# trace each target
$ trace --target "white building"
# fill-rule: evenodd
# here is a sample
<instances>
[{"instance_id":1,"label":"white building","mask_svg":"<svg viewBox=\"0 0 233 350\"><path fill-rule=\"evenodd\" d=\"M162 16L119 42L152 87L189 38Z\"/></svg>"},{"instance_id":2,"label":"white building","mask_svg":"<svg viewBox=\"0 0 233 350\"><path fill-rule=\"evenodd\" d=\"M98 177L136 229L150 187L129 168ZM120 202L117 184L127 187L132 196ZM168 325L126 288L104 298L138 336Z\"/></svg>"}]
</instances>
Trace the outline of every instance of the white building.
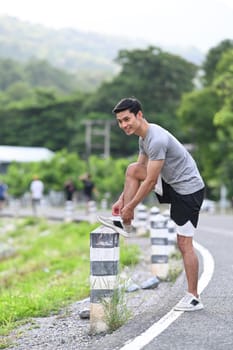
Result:
<instances>
[{"instance_id":1,"label":"white building","mask_svg":"<svg viewBox=\"0 0 233 350\"><path fill-rule=\"evenodd\" d=\"M0 173L5 173L8 166L13 161L21 163L28 162L38 162L51 159L54 155L54 152L46 148L40 147L31 147L11 146L0 146Z\"/></svg>"}]
</instances>

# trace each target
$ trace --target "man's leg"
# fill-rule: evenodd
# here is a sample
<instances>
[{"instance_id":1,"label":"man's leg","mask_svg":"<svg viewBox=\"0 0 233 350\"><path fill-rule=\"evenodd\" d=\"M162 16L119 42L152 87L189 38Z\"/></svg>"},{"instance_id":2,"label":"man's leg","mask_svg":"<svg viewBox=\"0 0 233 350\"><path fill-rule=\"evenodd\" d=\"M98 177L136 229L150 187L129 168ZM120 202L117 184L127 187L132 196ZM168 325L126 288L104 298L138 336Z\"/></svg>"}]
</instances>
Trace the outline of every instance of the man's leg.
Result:
<instances>
[{"instance_id":1,"label":"man's leg","mask_svg":"<svg viewBox=\"0 0 233 350\"><path fill-rule=\"evenodd\" d=\"M145 179L146 175L146 167L139 163L136 162L129 165L126 171L125 177L125 181L123 193L123 205L125 205L130 202L138 190L141 182ZM98 219L102 224L111 228L120 227L119 233L125 236L124 232L130 233L132 230L131 222L122 222L118 219L114 220L110 218L110 219L99 215ZM122 202L119 207L119 200L115 205L113 212L115 216L120 216L120 212L119 208L122 204Z\"/></svg>"},{"instance_id":2,"label":"man's leg","mask_svg":"<svg viewBox=\"0 0 233 350\"><path fill-rule=\"evenodd\" d=\"M133 197L134 197L138 190L141 182L142 181L146 178L146 167L143 165L139 163L136 162L129 165L126 171L125 177L124 192L124 205L125 205L130 202Z\"/></svg>"},{"instance_id":3,"label":"man's leg","mask_svg":"<svg viewBox=\"0 0 233 350\"><path fill-rule=\"evenodd\" d=\"M170 189L171 197L171 218L177 223L177 245L181 252L187 280L188 290L183 297L174 308L176 311L194 311L203 309L203 305L198 294L198 274L199 264L197 255L193 246L193 239L198 221L198 213L199 205L201 205L202 200L203 190L201 190L189 195L180 195ZM180 225L178 224L185 222L184 224Z\"/></svg>"},{"instance_id":4,"label":"man's leg","mask_svg":"<svg viewBox=\"0 0 233 350\"><path fill-rule=\"evenodd\" d=\"M198 267L199 269L198 259L193 246L193 238L184 236L178 234L177 236L177 240L178 248L180 249L183 259L184 267L186 275L188 287L188 292L192 294L197 297L198 297L197 285L198 285Z\"/></svg>"}]
</instances>

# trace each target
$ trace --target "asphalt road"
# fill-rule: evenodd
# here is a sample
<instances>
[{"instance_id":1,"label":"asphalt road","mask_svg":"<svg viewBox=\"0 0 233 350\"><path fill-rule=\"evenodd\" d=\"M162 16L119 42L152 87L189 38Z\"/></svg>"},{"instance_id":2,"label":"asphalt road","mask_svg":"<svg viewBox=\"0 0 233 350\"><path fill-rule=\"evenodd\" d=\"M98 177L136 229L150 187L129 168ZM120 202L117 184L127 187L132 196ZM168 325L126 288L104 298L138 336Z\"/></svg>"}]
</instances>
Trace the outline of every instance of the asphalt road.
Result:
<instances>
[{"instance_id":1,"label":"asphalt road","mask_svg":"<svg viewBox=\"0 0 233 350\"><path fill-rule=\"evenodd\" d=\"M137 350L141 349L148 350L210 350L233 350L233 215L223 215L201 214L198 231L195 236L195 241L205 249L213 259L214 265L213 274L208 284L201 295L202 300L204 305L204 309L196 312L184 312L157 336L153 337L147 342L146 337L149 329L166 315L183 295L186 285L184 273L177 282L171 289L168 294L161 302L156 310L152 310L149 314L142 314L137 318L127 324L110 336L104 337L100 343L95 345L93 349L115 350L118 349ZM200 276L203 271L204 261L201 255L198 253L200 260ZM135 338L144 341L138 342L142 345L137 345L133 342ZM210 262L207 261L207 269Z\"/></svg>"}]
</instances>

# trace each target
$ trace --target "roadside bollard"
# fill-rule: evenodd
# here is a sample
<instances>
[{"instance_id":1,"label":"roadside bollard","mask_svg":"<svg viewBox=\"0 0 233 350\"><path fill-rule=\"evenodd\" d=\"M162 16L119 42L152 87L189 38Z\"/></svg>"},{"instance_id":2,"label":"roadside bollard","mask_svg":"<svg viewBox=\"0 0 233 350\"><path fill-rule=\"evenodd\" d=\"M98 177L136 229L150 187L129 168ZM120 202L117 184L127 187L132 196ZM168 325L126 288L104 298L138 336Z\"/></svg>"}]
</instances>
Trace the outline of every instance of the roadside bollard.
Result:
<instances>
[{"instance_id":1,"label":"roadside bollard","mask_svg":"<svg viewBox=\"0 0 233 350\"><path fill-rule=\"evenodd\" d=\"M108 205L106 197L105 199L104 197L101 201L101 209L103 210L107 210Z\"/></svg>"},{"instance_id":2,"label":"roadside bollard","mask_svg":"<svg viewBox=\"0 0 233 350\"><path fill-rule=\"evenodd\" d=\"M173 253L176 249L177 237L176 223L171 219L170 218L167 222L168 236L168 254L169 254Z\"/></svg>"},{"instance_id":3,"label":"roadside bollard","mask_svg":"<svg viewBox=\"0 0 233 350\"><path fill-rule=\"evenodd\" d=\"M100 333L107 331L108 327L105 321L105 313L103 301L109 300L117 286L118 273L119 267L119 255L120 251L119 246L119 234L115 232L111 229L103 226L101 226L90 233L90 307L90 330L92 334Z\"/></svg>"},{"instance_id":4,"label":"roadside bollard","mask_svg":"<svg viewBox=\"0 0 233 350\"><path fill-rule=\"evenodd\" d=\"M150 225L151 247L151 256L152 270L152 274L160 278L165 279L168 275L169 266L168 263L168 230L166 224L167 218L160 214L159 214L154 217L153 221L150 221Z\"/></svg>"},{"instance_id":5,"label":"roadside bollard","mask_svg":"<svg viewBox=\"0 0 233 350\"><path fill-rule=\"evenodd\" d=\"M136 208L135 215L135 219L134 224L136 228L136 234L141 235L141 234L145 234L147 231L147 225L148 215L146 206L143 204L139 204Z\"/></svg>"},{"instance_id":6,"label":"roadside bollard","mask_svg":"<svg viewBox=\"0 0 233 350\"><path fill-rule=\"evenodd\" d=\"M65 221L67 222L71 222L73 219L73 202L71 201L66 201L65 206Z\"/></svg>"},{"instance_id":7,"label":"roadside bollard","mask_svg":"<svg viewBox=\"0 0 233 350\"><path fill-rule=\"evenodd\" d=\"M13 209L14 217L18 217L19 215L21 204L20 206L20 201L17 199L13 199L10 203L10 207Z\"/></svg>"},{"instance_id":8,"label":"roadside bollard","mask_svg":"<svg viewBox=\"0 0 233 350\"><path fill-rule=\"evenodd\" d=\"M152 207L151 208L149 214L149 218L148 227L149 231L151 227L151 222L153 222L155 217L159 214L160 214L160 209L158 207L154 206Z\"/></svg>"},{"instance_id":9,"label":"roadside bollard","mask_svg":"<svg viewBox=\"0 0 233 350\"><path fill-rule=\"evenodd\" d=\"M171 219L170 214L170 209L166 209L162 214L163 215L167 218L167 222L168 236L168 255L174 252L176 248L177 234L176 230L176 226L175 222Z\"/></svg>"},{"instance_id":10,"label":"roadside bollard","mask_svg":"<svg viewBox=\"0 0 233 350\"><path fill-rule=\"evenodd\" d=\"M88 204L88 221L91 223L95 223L97 218L97 211L96 202L94 201L89 201Z\"/></svg>"}]
</instances>

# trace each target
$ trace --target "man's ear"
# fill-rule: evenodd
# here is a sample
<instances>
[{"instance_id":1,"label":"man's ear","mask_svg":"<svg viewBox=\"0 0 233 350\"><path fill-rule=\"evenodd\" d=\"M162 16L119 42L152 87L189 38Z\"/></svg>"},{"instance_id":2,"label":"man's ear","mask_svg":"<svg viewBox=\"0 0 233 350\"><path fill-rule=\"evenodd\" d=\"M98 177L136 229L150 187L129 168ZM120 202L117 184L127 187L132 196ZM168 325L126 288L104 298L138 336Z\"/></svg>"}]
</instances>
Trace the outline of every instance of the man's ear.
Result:
<instances>
[{"instance_id":1,"label":"man's ear","mask_svg":"<svg viewBox=\"0 0 233 350\"><path fill-rule=\"evenodd\" d=\"M141 110L139 110L137 114L137 117L142 118L143 118L143 114Z\"/></svg>"}]
</instances>

